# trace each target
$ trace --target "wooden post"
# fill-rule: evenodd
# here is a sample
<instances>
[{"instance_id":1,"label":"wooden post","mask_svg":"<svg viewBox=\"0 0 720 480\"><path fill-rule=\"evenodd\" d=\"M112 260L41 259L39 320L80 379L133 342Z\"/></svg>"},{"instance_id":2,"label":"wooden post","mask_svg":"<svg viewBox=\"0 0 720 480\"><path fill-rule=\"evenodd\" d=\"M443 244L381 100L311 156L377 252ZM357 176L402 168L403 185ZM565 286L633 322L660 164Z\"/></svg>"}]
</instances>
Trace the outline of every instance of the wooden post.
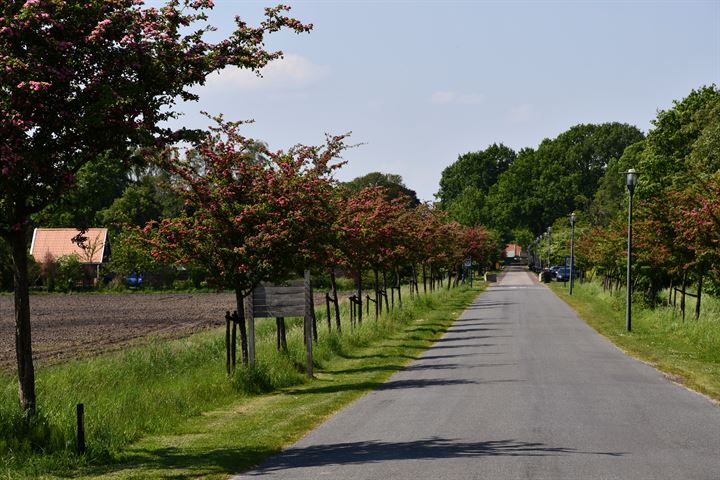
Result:
<instances>
[{"instance_id":1,"label":"wooden post","mask_svg":"<svg viewBox=\"0 0 720 480\"><path fill-rule=\"evenodd\" d=\"M85 444L84 413L84 404L81 403L76 405L77 427L77 452L79 455L83 455L86 449Z\"/></svg>"},{"instance_id":2,"label":"wooden post","mask_svg":"<svg viewBox=\"0 0 720 480\"><path fill-rule=\"evenodd\" d=\"M226 333L225 337L226 351L226 368L228 376L231 372L231 358L230 335L230 328L231 316L229 311L226 311L225 320L226 318Z\"/></svg>"},{"instance_id":3,"label":"wooden post","mask_svg":"<svg viewBox=\"0 0 720 480\"><path fill-rule=\"evenodd\" d=\"M255 327L253 307L253 300L252 295L252 291L244 300L245 316L247 319L247 326L248 330L247 334L248 344L248 361L250 366L254 367L256 363L255 333Z\"/></svg>"},{"instance_id":4,"label":"wooden post","mask_svg":"<svg viewBox=\"0 0 720 480\"><path fill-rule=\"evenodd\" d=\"M380 299L378 270L374 268L374 273L375 307L375 318L377 321L382 305Z\"/></svg>"},{"instance_id":5,"label":"wooden post","mask_svg":"<svg viewBox=\"0 0 720 480\"><path fill-rule=\"evenodd\" d=\"M284 352L288 352L287 341L286 328L285 317L279 317L278 319L280 324L281 330L281 347Z\"/></svg>"},{"instance_id":6,"label":"wooden post","mask_svg":"<svg viewBox=\"0 0 720 480\"><path fill-rule=\"evenodd\" d=\"M312 314L312 329L313 339L316 344L318 341L318 335L317 320L315 312L314 297L314 295L310 297L311 301L311 310L310 310Z\"/></svg>"},{"instance_id":7,"label":"wooden post","mask_svg":"<svg viewBox=\"0 0 720 480\"><path fill-rule=\"evenodd\" d=\"M242 364L246 366L248 365L248 342L246 329L245 314L246 309L245 306L245 299L240 288L236 288L235 293L237 310L236 311L237 317L239 317L239 325L241 345L242 360Z\"/></svg>"},{"instance_id":8,"label":"wooden post","mask_svg":"<svg viewBox=\"0 0 720 480\"><path fill-rule=\"evenodd\" d=\"M357 297L359 304L357 319L358 325L362 325L362 271L360 267L357 272Z\"/></svg>"},{"instance_id":9,"label":"wooden post","mask_svg":"<svg viewBox=\"0 0 720 480\"><path fill-rule=\"evenodd\" d=\"M337 291L336 279L335 275L334 268L330 268L330 278L335 311L336 327L339 334L342 333L340 313L339 305L339 301Z\"/></svg>"},{"instance_id":10,"label":"wooden post","mask_svg":"<svg viewBox=\"0 0 720 480\"><path fill-rule=\"evenodd\" d=\"M328 331L330 334L331 330L331 323L330 298L330 294L326 292L325 299L326 303L327 317Z\"/></svg>"},{"instance_id":11,"label":"wooden post","mask_svg":"<svg viewBox=\"0 0 720 480\"><path fill-rule=\"evenodd\" d=\"M280 317L275 317L276 323L276 347L277 351L281 351L281 332L280 321Z\"/></svg>"},{"instance_id":12,"label":"wooden post","mask_svg":"<svg viewBox=\"0 0 720 480\"><path fill-rule=\"evenodd\" d=\"M238 315L235 311L232 316L232 324L231 347L231 361L232 371L235 371L236 365L236 357L237 339Z\"/></svg>"},{"instance_id":13,"label":"wooden post","mask_svg":"<svg viewBox=\"0 0 720 480\"><path fill-rule=\"evenodd\" d=\"M398 304L401 309L402 307L401 284L401 278L398 270L396 269L395 273L396 275L396 283L398 291Z\"/></svg>"},{"instance_id":14,"label":"wooden post","mask_svg":"<svg viewBox=\"0 0 720 480\"><path fill-rule=\"evenodd\" d=\"M426 270L426 266L423 262L422 269L422 277L424 292L424 294L427 294L427 283Z\"/></svg>"},{"instance_id":15,"label":"wooden post","mask_svg":"<svg viewBox=\"0 0 720 480\"><path fill-rule=\"evenodd\" d=\"M682 316L683 322L685 319L686 293L687 273L688 272L684 272L683 275L682 285L681 298L681 303L680 307L682 312Z\"/></svg>"},{"instance_id":16,"label":"wooden post","mask_svg":"<svg viewBox=\"0 0 720 480\"><path fill-rule=\"evenodd\" d=\"M699 320L700 313L701 309L702 287L703 281L703 277L701 274L699 277L697 290L697 294L696 309L695 316L696 320Z\"/></svg>"},{"instance_id":17,"label":"wooden post","mask_svg":"<svg viewBox=\"0 0 720 480\"><path fill-rule=\"evenodd\" d=\"M304 323L306 352L306 372L309 377L313 378L313 354L312 350L313 346L312 329L313 314L312 310L313 306L311 279L310 274L310 270L305 270L304 275L305 303Z\"/></svg>"}]
</instances>

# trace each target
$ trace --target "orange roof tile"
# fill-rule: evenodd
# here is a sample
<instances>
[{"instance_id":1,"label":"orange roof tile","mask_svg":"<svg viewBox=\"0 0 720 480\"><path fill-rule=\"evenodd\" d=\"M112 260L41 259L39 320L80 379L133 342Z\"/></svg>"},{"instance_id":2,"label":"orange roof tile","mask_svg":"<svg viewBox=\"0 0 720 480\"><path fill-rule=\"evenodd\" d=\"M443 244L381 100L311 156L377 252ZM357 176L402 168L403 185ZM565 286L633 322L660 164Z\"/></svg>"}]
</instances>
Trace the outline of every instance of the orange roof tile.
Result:
<instances>
[{"instance_id":1,"label":"orange roof tile","mask_svg":"<svg viewBox=\"0 0 720 480\"><path fill-rule=\"evenodd\" d=\"M81 263L102 263L107 237L107 228L90 228L85 234L86 240L85 244L86 250L71 241L80 231L72 228L35 228L30 253L37 262L42 262L49 254L56 259L64 255L77 254Z\"/></svg>"}]
</instances>

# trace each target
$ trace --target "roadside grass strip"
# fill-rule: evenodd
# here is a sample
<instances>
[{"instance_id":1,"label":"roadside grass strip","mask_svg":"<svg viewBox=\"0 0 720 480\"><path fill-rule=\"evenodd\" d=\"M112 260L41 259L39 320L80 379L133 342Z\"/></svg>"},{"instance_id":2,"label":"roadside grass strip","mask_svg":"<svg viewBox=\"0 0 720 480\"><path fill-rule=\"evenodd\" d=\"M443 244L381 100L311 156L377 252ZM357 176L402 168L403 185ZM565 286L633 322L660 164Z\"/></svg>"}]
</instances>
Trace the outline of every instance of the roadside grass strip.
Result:
<instances>
[{"instance_id":1,"label":"roadside grass strip","mask_svg":"<svg viewBox=\"0 0 720 480\"><path fill-rule=\"evenodd\" d=\"M257 322L257 367L251 370L239 367L231 379L224 373L224 329L200 333L181 340L157 342L100 357L48 367L38 372L39 401L42 408L34 425L23 422L17 406L17 384L10 376L1 377L0 436L0 478L224 478L249 468L293 442L348 403L381 385L387 378L432 345L485 286L479 281L475 288L462 287L412 299L406 294L404 306L374 320L373 313L351 331L347 310L343 311L343 335L329 334L323 315L318 316L319 342L314 346L315 379L307 380L303 373L304 351L301 322L297 319L288 320L288 353L276 352L274 318ZM88 452L83 458L74 454L74 405L85 402Z\"/></svg>"},{"instance_id":2,"label":"roadside grass strip","mask_svg":"<svg viewBox=\"0 0 720 480\"><path fill-rule=\"evenodd\" d=\"M621 290L612 294L603 290L600 284L592 282L582 283L577 282L571 297L561 283L552 283L551 288L562 299L578 312L579 316L597 331L629 354L650 364L667 375L671 379L720 402L720 300L707 295L702 299L702 312L699 320L694 319L694 302L689 302L684 322L679 311L667 306L659 306L653 309L641 305L639 299L633 303L632 333L625 331L625 291Z\"/></svg>"}]
</instances>

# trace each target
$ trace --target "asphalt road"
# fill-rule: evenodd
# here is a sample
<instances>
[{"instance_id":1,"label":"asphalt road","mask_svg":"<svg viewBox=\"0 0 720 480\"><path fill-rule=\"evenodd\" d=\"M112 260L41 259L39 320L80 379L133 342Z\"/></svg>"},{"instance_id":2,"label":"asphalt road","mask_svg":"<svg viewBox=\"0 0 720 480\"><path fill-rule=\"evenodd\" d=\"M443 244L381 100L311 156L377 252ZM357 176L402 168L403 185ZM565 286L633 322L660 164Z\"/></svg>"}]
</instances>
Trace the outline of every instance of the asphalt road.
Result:
<instances>
[{"instance_id":1,"label":"asphalt road","mask_svg":"<svg viewBox=\"0 0 720 480\"><path fill-rule=\"evenodd\" d=\"M352 404L295 444L237 480L261 476L276 479L654 479L720 479L720 408L710 401L675 384L650 367L623 354L584 323L546 287L535 283L526 271L510 271L500 282L481 295L431 349L377 390Z\"/></svg>"}]
</instances>

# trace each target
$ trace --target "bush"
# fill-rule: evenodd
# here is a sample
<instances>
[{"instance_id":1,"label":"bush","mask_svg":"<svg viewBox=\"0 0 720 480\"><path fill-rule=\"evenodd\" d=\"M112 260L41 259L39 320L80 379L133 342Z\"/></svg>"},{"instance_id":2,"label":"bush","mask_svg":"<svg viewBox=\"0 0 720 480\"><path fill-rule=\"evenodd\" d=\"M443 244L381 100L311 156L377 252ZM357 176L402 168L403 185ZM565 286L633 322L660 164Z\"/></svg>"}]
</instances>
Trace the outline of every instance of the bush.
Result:
<instances>
[{"instance_id":1,"label":"bush","mask_svg":"<svg viewBox=\"0 0 720 480\"><path fill-rule=\"evenodd\" d=\"M80 262L80 258L76 253L59 257L57 261L57 287L62 291L66 291L73 290L78 284L82 284L84 276L83 268Z\"/></svg>"}]
</instances>

